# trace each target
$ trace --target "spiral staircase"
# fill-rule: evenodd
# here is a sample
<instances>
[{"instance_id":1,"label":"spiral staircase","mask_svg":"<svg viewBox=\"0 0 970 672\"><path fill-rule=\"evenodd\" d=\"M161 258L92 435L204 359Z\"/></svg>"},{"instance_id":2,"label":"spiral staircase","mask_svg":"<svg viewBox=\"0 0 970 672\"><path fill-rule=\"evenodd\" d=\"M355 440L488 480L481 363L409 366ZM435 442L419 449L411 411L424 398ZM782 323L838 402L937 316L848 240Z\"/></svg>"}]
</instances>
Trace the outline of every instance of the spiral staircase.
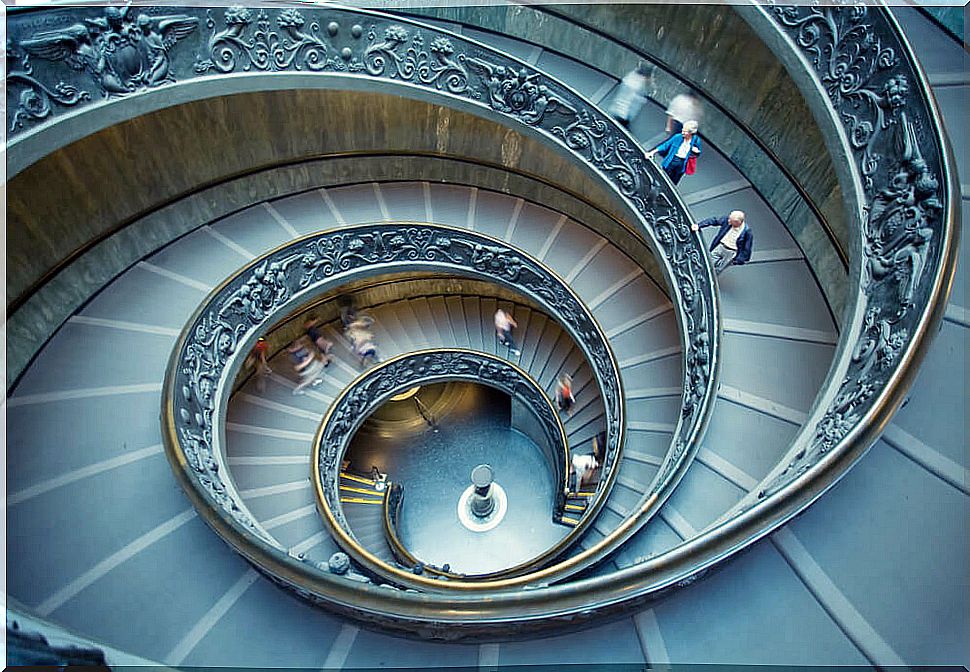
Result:
<instances>
[{"instance_id":1,"label":"spiral staircase","mask_svg":"<svg viewBox=\"0 0 970 672\"><path fill-rule=\"evenodd\" d=\"M162 217L119 215L99 244L127 262L100 272L82 252L8 300L7 613L63 641L86 641L107 650L109 664L485 668L532 663L967 664L967 488L964 418L967 328L964 248L960 250L951 293L931 344L914 336L934 329L949 286L947 234L941 223L929 266L942 287L919 297L920 326L916 327L896 378L853 444L818 482L798 451L861 358L852 336L863 340L870 326L857 307L865 265L838 231L808 244L792 212L808 209L818 231L834 206L818 208L800 184L765 191L765 173L781 172L798 182L769 141L720 109L697 174L681 182L679 198L648 165L636 179L659 187L597 191L612 175L590 157L589 193L574 190L564 167L558 181L503 165L454 159L446 140L426 165L390 153L312 156L291 173L253 158L249 171L169 190L149 174L131 176ZM513 363L551 397L561 372L573 376L577 408L560 418L567 454L589 452L591 439L621 419L613 456L562 543L506 584L411 576L389 547L362 554L339 531L340 514L360 537L381 527L379 505L331 515L314 482L328 410L365 375L339 325L335 296L349 294L372 318L382 361L420 350L464 349ZM355 236L384 226L449 233L522 259L568 288L595 328L580 330L553 304L498 272L391 265L272 304L275 313L233 344L212 416L225 424L213 431L214 467L198 468L169 427L207 429L207 423L177 415L183 350L211 309L292 247L324 240L322 231ZM577 38L594 34L631 63L638 53L615 26L609 5L589 15L525 6L511 11L520 28L503 32L488 11L424 10L412 16L362 15L348 32L350 21L280 14L271 26L307 41L325 33L365 40L368 21L451 37L433 44L446 77L460 38L519 60L548 79L547 105L606 107L620 75L594 67ZM55 170L84 170L64 153L112 148L111 141L84 146L86 136L170 106L191 105L191 92L163 102L158 91L186 91L188 81L122 94L113 112L56 116L75 91L47 86L51 111L9 104L12 227L40 230L40 215L24 213L32 198L17 192ZM704 306L721 321L709 334L695 324L660 222L745 211L757 237L749 265L728 269ZM962 208L945 192L966 171L966 52L924 14L910 7L891 10L926 71L957 165L947 165L945 141L925 119L914 136L943 143L939 196L947 207ZM41 11L10 15L14 35L33 60L18 60L11 82L44 81L68 26L106 16L100 7L63 13L39 32ZM179 41L198 39L198 53L259 21L221 22L221 12L148 11L145 35L168 35L165 57L153 62L174 68ZM311 313L336 346L321 383L296 396L285 347ZM662 135L663 105L651 100L627 137L647 150ZM498 307L515 315L520 354L498 343L490 319ZM257 377L242 362L257 334L268 339L272 374ZM758 504L806 473L800 492L762 515ZM383 491L339 472L329 474L363 501ZM696 353L711 345L711 376L692 379ZM662 62L661 82L701 84ZM198 85L225 61L195 59ZM350 79L323 86L366 93L373 82ZM760 33L782 59L799 47ZM701 303L710 266L693 267ZM349 554L352 570L334 574L332 557ZM312 72L269 87L301 89ZM394 32L370 42L397 54ZM611 407L610 365L623 385ZM242 71L223 84L245 94ZM756 518L717 543L717 531ZM597 359L593 336L600 336L610 357ZM329 174L312 163L346 162Z\"/></svg>"}]
</instances>

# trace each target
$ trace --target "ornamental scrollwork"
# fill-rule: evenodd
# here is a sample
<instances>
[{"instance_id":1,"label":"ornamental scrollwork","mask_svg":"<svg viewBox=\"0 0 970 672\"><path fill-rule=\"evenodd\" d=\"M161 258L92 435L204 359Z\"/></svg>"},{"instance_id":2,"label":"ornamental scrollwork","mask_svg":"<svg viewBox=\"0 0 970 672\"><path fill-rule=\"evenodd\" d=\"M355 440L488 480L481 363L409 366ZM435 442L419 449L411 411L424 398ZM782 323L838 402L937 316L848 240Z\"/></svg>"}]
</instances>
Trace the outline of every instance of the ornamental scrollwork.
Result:
<instances>
[{"instance_id":1,"label":"ornamental scrollwork","mask_svg":"<svg viewBox=\"0 0 970 672\"><path fill-rule=\"evenodd\" d=\"M233 72L240 63L243 71L257 70L262 71L302 70L317 71L325 69L359 71L363 69L362 64L343 51L334 57L327 39L321 35L319 21L307 21L301 12L292 8L282 10L276 15L275 28L266 10L260 9L254 18L252 9L244 6L231 6L223 12L224 29L217 31L211 9L207 11L206 25L212 33L207 41L206 58L199 58L194 67L196 73L205 73L214 70L223 73ZM252 36L247 38L247 29L254 24ZM353 32L359 36L359 28Z\"/></svg>"},{"instance_id":2,"label":"ornamental scrollwork","mask_svg":"<svg viewBox=\"0 0 970 672\"><path fill-rule=\"evenodd\" d=\"M393 265L414 268L431 267L499 282L534 298L561 321L589 360L601 389L607 420L606 470L615 466L621 443L623 416L619 374L605 339L586 308L561 280L523 253L476 233L431 225L403 225L387 223L354 227L301 239L258 260L211 297L186 334L178 355L172 386L172 410L178 442L194 478L204 491L240 522L252 529L254 525L243 512L221 478L214 433L216 400L226 383L227 368L245 343L302 294L324 287L335 276L384 270ZM366 409L367 398L352 396L331 419L333 429L347 431ZM475 375L500 383L506 372L501 364L478 362ZM383 378L369 391L377 393L392 381Z\"/></svg>"},{"instance_id":3,"label":"ornamental scrollwork","mask_svg":"<svg viewBox=\"0 0 970 672\"><path fill-rule=\"evenodd\" d=\"M594 166L610 176L623 194L631 199L641 209L644 200L640 194L642 187L651 188L651 181L646 175L645 160L639 146L624 136L616 133L614 128L603 119L595 116L587 110L577 112L570 124L553 127L552 133L562 138L567 146L580 154Z\"/></svg>"},{"instance_id":4,"label":"ornamental scrollwork","mask_svg":"<svg viewBox=\"0 0 970 672\"><path fill-rule=\"evenodd\" d=\"M772 13L809 57L833 107L844 126L845 134L856 160L866 197L863 210L861 291L864 301L862 321L845 373L834 399L814 425L814 432L807 444L797 449L783 469L758 491L759 498L766 498L805 473L850 436L885 389L902 352L909 346L927 296L927 269L935 267L940 257L939 242L945 222L939 178L940 148L925 133L931 114L910 83L916 74L901 60L897 37L886 27L884 19L860 5L852 8L812 7L774 7Z\"/></svg>"},{"instance_id":5,"label":"ornamental scrollwork","mask_svg":"<svg viewBox=\"0 0 970 672\"><path fill-rule=\"evenodd\" d=\"M92 80L103 98L126 95L135 91L175 81L171 66L171 54L177 43L195 30L198 22L197 18L183 14L156 16L142 13L133 17L131 8L106 7L102 17L84 20L63 28L36 32L19 42L19 47L32 56L65 64L74 71L86 73ZM54 87L63 89L72 85L62 82Z\"/></svg>"},{"instance_id":6,"label":"ornamental scrollwork","mask_svg":"<svg viewBox=\"0 0 970 672\"><path fill-rule=\"evenodd\" d=\"M61 114L60 108L78 108L97 101L78 83L82 74L93 79L102 99L114 99L150 89L164 82L184 82L193 77L299 71L315 74L340 72L406 83L489 108L550 138L566 151L580 158L633 205L650 240L658 240L658 252L673 282L673 292L691 291L691 301L674 300L693 314L680 317L688 351L701 343L715 349L717 340L713 273L700 251L700 238L689 233L689 219L642 149L609 117L560 83L502 53L431 27L374 12L333 8L257 8L234 6L223 9L186 8L178 15L163 8L121 9L110 7L96 13L88 9L55 10L44 22L63 26L38 32L19 16L14 24L11 54L25 54L11 81L21 100L8 100L12 130ZM690 444L698 442L702 418L709 414L714 396L714 368L693 368L704 380L705 392L692 406L702 412L685 415ZM264 278L256 278L233 301L254 316L273 309L272 293ZM581 314L565 298L569 291L530 274L522 281L538 294L558 303L572 318ZM50 85L51 70L32 72L26 56L33 53L69 64L76 77ZM334 263L323 250L308 250L308 262L286 261L300 266L305 282L335 263L351 263L344 250L333 250L343 261ZM650 235L654 222L662 219L678 231L676 245ZM477 262L480 273L511 260L505 257L491 258L486 243ZM619 422L613 390L604 391L611 422ZM512 283L519 269L507 264L499 275ZM592 352L598 366L606 366L607 354ZM707 340L697 340L693 328L707 329ZM269 279L276 271L268 266L264 271ZM687 257L701 263L683 265ZM703 353L691 362L706 361ZM443 255L448 246L437 246Z\"/></svg>"},{"instance_id":7,"label":"ornamental scrollwork","mask_svg":"<svg viewBox=\"0 0 970 672\"><path fill-rule=\"evenodd\" d=\"M338 483L339 465L355 433L368 416L392 396L412 387L451 380L467 380L492 386L520 400L535 413L545 437L547 451L553 456L552 463L555 479L560 485L554 489L556 496L551 509L558 511L561 506L567 475L564 471L565 457L568 451L559 419L544 392L538 385L506 361L492 355L464 350L439 349L419 352L395 359L372 370L338 398L328 415L321 433L317 470L328 508L341 527L353 534L342 513Z\"/></svg>"},{"instance_id":8,"label":"ornamental scrollwork","mask_svg":"<svg viewBox=\"0 0 970 672\"><path fill-rule=\"evenodd\" d=\"M446 36L435 37L426 49L422 32L416 30L410 33L403 26L395 24L384 29L382 37L378 39L378 29L372 26L367 36L371 43L364 51L363 60L368 73L375 76L383 76L404 81L413 81L455 94L468 94L475 98L479 95L469 88L468 73L464 63L467 57L462 53L457 53L452 41Z\"/></svg>"},{"instance_id":9,"label":"ornamental scrollwork","mask_svg":"<svg viewBox=\"0 0 970 672\"><path fill-rule=\"evenodd\" d=\"M91 98L90 93L63 81L49 87L34 77L32 65L27 54L18 49L14 43L8 41L6 46L7 72L6 78L8 90L17 93L17 103L12 112L9 129L11 132L23 127L26 120L41 121L51 116L54 104L69 107Z\"/></svg>"}]
</instances>

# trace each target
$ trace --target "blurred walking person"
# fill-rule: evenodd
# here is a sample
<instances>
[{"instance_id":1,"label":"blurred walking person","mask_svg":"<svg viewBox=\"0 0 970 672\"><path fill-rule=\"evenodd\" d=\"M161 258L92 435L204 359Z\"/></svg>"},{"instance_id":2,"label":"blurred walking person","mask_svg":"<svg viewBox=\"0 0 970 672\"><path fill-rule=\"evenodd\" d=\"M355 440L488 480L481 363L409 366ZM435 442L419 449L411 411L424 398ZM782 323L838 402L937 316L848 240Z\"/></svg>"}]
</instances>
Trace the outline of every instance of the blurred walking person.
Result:
<instances>
[{"instance_id":1,"label":"blurred walking person","mask_svg":"<svg viewBox=\"0 0 970 672\"><path fill-rule=\"evenodd\" d=\"M517 347L513 339L513 330L518 326L516 322L509 313L500 308L495 313L494 320L496 335L500 343L508 347L513 356L518 356L522 353Z\"/></svg>"},{"instance_id":2,"label":"blurred walking person","mask_svg":"<svg viewBox=\"0 0 970 672\"><path fill-rule=\"evenodd\" d=\"M564 372L557 380L556 399L557 405L560 411L565 412L571 417L573 410L576 401L572 389L572 377Z\"/></svg>"},{"instance_id":3,"label":"blurred walking person","mask_svg":"<svg viewBox=\"0 0 970 672\"><path fill-rule=\"evenodd\" d=\"M644 62L640 61L637 68L625 75L621 81L618 91L607 112L624 126L628 128L633 119L638 115L647 99L648 90L652 82L653 69Z\"/></svg>"},{"instance_id":4,"label":"blurred walking person","mask_svg":"<svg viewBox=\"0 0 970 672\"><path fill-rule=\"evenodd\" d=\"M305 394L304 387L321 385L324 365L312 350L313 346L308 341L307 337L301 337L295 341L287 348L293 369L299 375L299 381L293 391L294 396Z\"/></svg>"}]
</instances>

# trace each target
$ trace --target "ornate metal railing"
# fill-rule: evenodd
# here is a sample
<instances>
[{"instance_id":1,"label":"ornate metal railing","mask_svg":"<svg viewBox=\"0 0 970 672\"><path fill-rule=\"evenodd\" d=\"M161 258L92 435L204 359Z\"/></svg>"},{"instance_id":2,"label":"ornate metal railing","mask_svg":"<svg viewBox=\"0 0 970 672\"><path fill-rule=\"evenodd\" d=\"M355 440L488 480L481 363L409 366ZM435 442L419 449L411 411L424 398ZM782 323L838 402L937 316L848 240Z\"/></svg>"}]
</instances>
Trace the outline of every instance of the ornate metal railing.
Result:
<instances>
[{"instance_id":1,"label":"ornate metal railing","mask_svg":"<svg viewBox=\"0 0 970 672\"><path fill-rule=\"evenodd\" d=\"M279 87L369 88L422 99L494 119L561 150L618 197L632 226L656 253L669 288L682 339L682 413L660 472L624 533L627 537L653 514L687 469L709 419L716 388L719 319L714 276L700 237L690 231L690 218L679 196L626 130L573 90L522 61L477 42L434 27L374 12L334 7L268 8L134 7L71 8L12 14L8 23L8 82L9 174L15 174L41 156L123 118L204 97ZM621 425L617 400L605 398L611 426ZM230 337L226 346L234 355L239 338L257 326L252 323ZM207 476L216 489L223 488L220 477ZM234 504L221 493L218 499L231 508ZM199 424L203 435L212 429ZM622 435L610 432L611 442Z\"/></svg>"},{"instance_id":2,"label":"ornate metal railing","mask_svg":"<svg viewBox=\"0 0 970 672\"><path fill-rule=\"evenodd\" d=\"M851 211L859 226L853 228L852 272L859 288L824 389L785 459L733 513L774 506L795 497L809 504L866 451L900 404L942 316L954 269L959 220L959 193L950 153L927 83L891 14L860 5L851 8L774 6L743 11L745 18L771 42L786 46L778 52L790 70L812 74L814 88L822 94L826 109L816 111L822 130L840 144L849 160L841 164L843 188L852 205ZM782 514L772 527L788 517Z\"/></svg>"},{"instance_id":3,"label":"ornate metal railing","mask_svg":"<svg viewBox=\"0 0 970 672\"><path fill-rule=\"evenodd\" d=\"M846 158L837 162L848 211L858 226L851 228L850 272L858 291L850 300L842 335L828 377L807 419L782 460L746 498L697 536L672 550L616 573L595 588L619 588L626 582L638 583L640 600L693 581L713 565L770 533L806 508L834 484L865 454L903 400L942 318L954 271L960 225L960 198L953 158L928 84L896 22L887 10L867 6L839 7L766 5L737 8L773 49L803 89L834 155Z\"/></svg>"},{"instance_id":4,"label":"ornate metal railing","mask_svg":"<svg viewBox=\"0 0 970 672\"><path fill-rule=\"evenodd\" d=\"M402 566L413 568L419 565L419 560L411 555L398 536L397 529L403 503L404 491L404 486L395 482L389 482L387 492L384 498L383 509L384 509L383 524L385 537L394 557Z\"/></svg>"},{"instance_id":5,"label":"ornate metal railing","mask_svg":"<svg viewBox=\"0 0 970 672\"><path fill-rule=\"evenodd\" d=\"M624 401L618 365L597 322L567 284L538 261L500 241L484 235L447 226L382 222L314 234L295 240L263 256L220 285L193 315L174 349L167 372L163 409L163 428L168 451L181 482L211 524L235 548L247 556L246 544L259 543L284 551L252 518L229 479L225 479L223 421L231 384L257 336L296 307L353 279L401 271L447 273L496 282L529 298L560 322L590 364L604 407L608 440L603 459L604 478L587 515L568 536L568 542L578 538L595 516L611 489L622 453L624 426ZM337 456L328 451L328 467L336 474ZM564 489L569 462L560 473ZM594 551L603 554L610 549L604 543ZM594 552L587 552L583 559L593 559ZM574 568L579 564L574 559L567 567Z\"/></svg>"},{"instance_id":6,"label":"ornate metal railing","mask_svg":"<svg viewBox=\"0 0 970 672\"><path fill-rule=\"evenodd\" d=\"M852 248L852 273L860 288L825 391L788 457L759 492L728 519L675 550L614 574L539 590L498 592L485 601L475 594L416 595L306 571L305 566L264 542L219 472L219 413L226 380L256 331L271 318L268 310L302 298L315 282L334 280L344 269L316 274L314 250L308 249L309 266L263 261L222 285L193 318L172 358L165 387L164 428L177 474L214 528L273 578L308 598L381 623L452 637L606 612L683 582L780 525L820 495L862 455L901 400L940 317L952 277L959 218L954 167L924 78L889 14L869 7L741 8L783 58L821 111L819 118L833 140L829 151L850 159L843 170L849 210L857 215L859 235ZM675 456L689 455L708 418L716 373L717 317L713 278L698 239L689 232L683 206L625 133L572 91L521 62L453 34L372 13L334 8L262 10L232 8L219 15L197 8L71 9L11 15L8 22L8 126L20 169L51 148L50 137L65 145L124 116L123 105L138 98L140 113L172 104L171 85L231 76L236 80L280 72L362 79L502 119L571 153L621 194L662 263L683 334L685 371L693 375L684 393L685 414L677 427ZM192 95L217 95L217 85ZM307 274L307 285L293 279L293 274ZM101 114L113 105L120 114Z\"/></svg>"},{"instance_id":7,"label":"ornate metal railing","mask_svg":"<svg viewBox=\"0 0 970 672\"><path fill-rule=\"evenodd\" d=\"M502 391L529 408L539 422L544 439L540 446L552 471L553 500L550 504L551 518L562 512L568 485L570 458L565 430L554 406L539 384L517 365L494 355L463 349L430 349L400 355L371 368L346 387L329 408L321 424L314 443L311 464L311 476L322 517L339 545L369 571L405 586L427 587L428 582L384 563L356 541L343 514L340 498L338 468L357 430L375 410L399 393L418 386L449 381L465 381L486 385ZM502 570L479 575L463 575L464 580L491 579L527 573L558 555L576 536L567 534L560 542L527 561Z\"/></svg>"},{"instance_id":8,"label":"ornate metal railing","mask_svg":"<svg viewBox=\"0 0 970 672\"><path fill-rule=\"evenodd\" d=\"M627 536L650 517L686 470L708 421L715 392L719 322L713 272L698 235L691 232L685 206L627 131L574 91L523 62L477 42L429 26L369 11L335 8L212 8L128 7L73 8L14 14L9 23L8 116L13 175L52 149L96 131L118 119L225 92L287 87L374 88L422 99L489 117L560 149L619 198L633 226L656 253L669 286L682 338L682 367L685 372L681 413L669 451L649 494L624 532ZM206 476L216 490L224 489L220 477ZM243 332L232 336L227 346L234 353L237 339ZM605 398L609 414L622 407ZM236 505L221 492L218 499L231 508ZM619 415L608 416L611 425L621 425ZM211 431L202 416L201 433ZM609 433L618 442L623 434ZM233 515L247 518L242 509Z\"/></svg>"},{"instance_id":9,"label":"ornate metal railing","mask_svg":"<svg viewBox=\"0 0 970 672\"><path fill-rule=\"evenodd\" d=\"M494 629L522 628L539 623L574 618L576 614L600 614L647 599L696 578L701 572L790 519L832 485L865 451L902 399L941 314L952 276L959 218L957 189L952 160L925 81L896 25L886 12L864 7L774 7L742 10L781 57L790 57L789 67L820 110L820 123L833 141L829 151L849 158L843 177L850 212L856 213L859 224L852 251L852 275L860 286L827 385L788 458L753 496L729 517L674 550L612 574L532 591L496 592L483 602L473 594L438 595L433 605L406 592L380 592L368 586L340 597L340 586L334 587L333 603L362 618L369 618L442 636L460 637Z\"/></svg>"}]
</instances>

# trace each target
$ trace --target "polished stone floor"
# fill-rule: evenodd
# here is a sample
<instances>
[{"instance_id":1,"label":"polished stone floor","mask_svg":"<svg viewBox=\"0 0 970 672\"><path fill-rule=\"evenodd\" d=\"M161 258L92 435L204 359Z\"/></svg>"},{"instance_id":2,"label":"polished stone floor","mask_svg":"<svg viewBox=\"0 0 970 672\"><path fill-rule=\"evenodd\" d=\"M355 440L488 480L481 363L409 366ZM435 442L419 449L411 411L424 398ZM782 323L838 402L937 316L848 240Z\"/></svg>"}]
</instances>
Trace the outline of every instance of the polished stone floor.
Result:
<instances>
[{"instance_id":1,"label":"polished stone floor","mask_svg":"<svg viewBox=\"0 0 970 672\"><path fill-rule=\"evenodd\" d=\"M380 464L391 480L404 484L405 492L399 525L400 538L416 557L425 562L439 566L449 564L452 571L469 574L489 572L512 566L536 556L564 536L569 529L552 522L553 481L549 466L539 447L523 433L509 427L509 397L484 386L464 386L452 392L463 400L438 419L439 432L428 428L402 432L396 437L388 436L387 426L364 425L349 453L357 464ZM485 532L472 532L460 523L457 511L458 498L470 484L471 469L483 462L493 467L496 481L505 490L508 500L507 514L496 527Z\"/></svg>"}]
</instances>

